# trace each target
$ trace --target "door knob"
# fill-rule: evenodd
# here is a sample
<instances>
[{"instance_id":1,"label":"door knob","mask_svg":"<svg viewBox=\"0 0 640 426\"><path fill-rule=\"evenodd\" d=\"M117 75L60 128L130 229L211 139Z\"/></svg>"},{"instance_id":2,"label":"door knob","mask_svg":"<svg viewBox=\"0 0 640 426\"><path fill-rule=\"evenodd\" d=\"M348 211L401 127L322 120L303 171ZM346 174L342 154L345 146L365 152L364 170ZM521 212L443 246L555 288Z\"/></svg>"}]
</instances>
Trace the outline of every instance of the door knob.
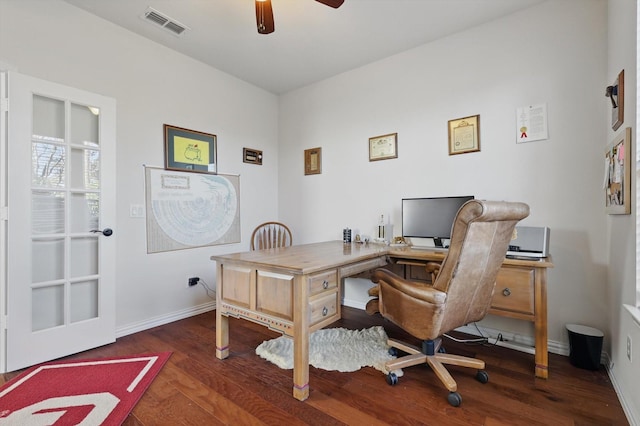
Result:
<instances>
[{"instance_id":1,"label":"door knob","mask_svg":"<svg viewBox=\"0 0 640 426\"><path fill-rule=\"evenodd\" d=\"M113 230L110 228L106 228L103 230L95 229L90 231L90 232L95 233L101 233L105 236L110 236L113 234Z\"/></svg>"}]
</instances>

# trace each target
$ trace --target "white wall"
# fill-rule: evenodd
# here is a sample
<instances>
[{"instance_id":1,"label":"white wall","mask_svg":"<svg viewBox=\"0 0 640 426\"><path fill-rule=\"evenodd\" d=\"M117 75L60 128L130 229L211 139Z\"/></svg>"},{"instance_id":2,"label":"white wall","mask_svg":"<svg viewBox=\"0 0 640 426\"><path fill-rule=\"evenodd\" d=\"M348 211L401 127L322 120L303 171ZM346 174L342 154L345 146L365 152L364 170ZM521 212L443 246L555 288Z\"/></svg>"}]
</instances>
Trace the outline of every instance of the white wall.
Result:
<instances>
[{"instance_id":1,"label":"white wall","mask_svg":"<svg viewBox=\"0 0 640 426\"><path fill-rule=\"evenodd\" d=\"M608 100L603 95L606 72L606 2L576 0L544 3L514 15L420 47L282 96L280 104L280 218L294 227L299 243L341 238L341 229L347 226L372 235L379 213L389 213L396 234L401 233L400 198L408 197L474 194L477 198L524 201L531 206L531 214L522 225L551 227L551 250L555 267L549 273L549 339L567 343L565 323L582 323L608 331L609 289L606 282L608 258L602 184L603 162ZM448 156L446 121L478 113L480 115L481 152ZM549 140L515 144L517 107L544 102L548 104ZM368 161L368 137L398 132L398 159L373 162ZM303 149L322 146L322 175L303 176ZM487 326L533 336L532 324L487 316Z\"/></svg>"},{"instance_id":2,"label":"white wall","mask_svg":"<svg viewBox=\"0 0 640 426\"><path fill-rule=\"evenodd\" d=\"M607 280L611 295L609 300L611 347L611 375L631 424L640 424L640 381L640 326L632 320L631 315L621 304L636 305L636 227L637 203L633 203L632 214L628 216L611 216L607 218L609 262L609 267ZM607 140L612 141L622 134L626 127L632 127L632 141L633 153L638 152L636 127L637 109L637 2L628 0L608 0L608 59L607 80L610 85L624 68L625 91L624 120L622 127L615 132L607 125ZM632 361L628 360L626 350L627 336L631 337L633 349ZM632 173L632 194L637 191L636 173ZM633 170L637 169L636 161L633 161Z\"/></svg>"},{"instance_id":3,"label":"white wall","mask_svg":"<svg viewBox=\"0 0 640 426\"><path fill-rule=\"evenodd\" d=\"M555 268L549 272L549 339L566 343L565 323L581 323L605 330L605 350L612 354L615 384L628 399L637 420L639 409L630 396L639 394L638 355L634 365L626 361L626 334L633 335L636 355L640 336L637 325L620 308L620 302L630 303L634 286L633 217L608 217L603 211L602 162L605 144L612 139L604 88L625 67L628 94L635 87L634 32L628 28L636 6L629 0L571 0L548 2L496 21L343 74L278 98L239 80L137 36L58 0L0 0L0 64L30 75L115 97L118 114L117 210L117 327L123 332L142 328L157 318L183 314L209 302L201 288L185 289L185 276L196 274L212 285L215 280L211 254L248 249L248 237L255 224L277 217L292 226L298 243L340 238L345 225L363 234L373 234L378 214L385 213L400 234L400 201L401 197L473 194L479 198L527 201L532 215L522 224L551 227L551 247ZM220 172L241 173L242 244L146 255L144 220L129 218L129 204L144 204L143 164L163 164L162 126L166 123L217 134ZM447 147L447 120L475 114L481 115L481 152L449 157ZM515 108L541 102L548 104L550 139L519 145L515 143ZM399 159L368 162L368 137L393 132L399 133ZM322 175L303 175L303 150L318 146L323 148ZM487 318L486 326L532 337L532 325L501 318ZM242 147L262 149L266 153L263 167L241 163ZM635 111L631 101L626 102L625 126L631 125Z\"/></svg>"},{"instance_id":4,"label":"white wall","mask_svg":"<svg viewBox=\"0 0 640 426\"><path fill-rule=\"evenodd\" d=\"M257 223L278 217L277 198L278 141L277 136L278 104L275 96L203 64L149 41L63 2L55 0L0 1L0 62L22 73L109 96L117 100L117 223L113 226L117 240L117 333L122 334L142 328L171 316L178 317L212 302L202 287L186 288L186 276L198 276L215 286L215 265L210 259L211 254L248 250L251 230ZM219 173L240 173L240 183L242 240L241 244L192 249L150 255L146 253L145 220L129 217L129 204L144 204L144 181L143 164L163 166L163 127L164 123L215 134L218 138ZM264 165L259 166L242 163L242 147L264 150Z\"/></svg>"},{"instance_id":5,"label":"white wall","mask_svg":"<svg viewBox=\"0 0 640 426\"><path fill-rule=\"evenodd\" d=\"M551 227L551 250L555 267L548 273L548 335L555 348L568 348L567 323L581 323L605 331L604 352L613 355L615 376L624 376L619 386L627 413L637 411L638 372L622 360L622 334L633 333L635 343L639 341L637 327L621 311L621 299L631 303L635 266L634 216L606 216L602 185L604 147L611 141L609 100L604 97L604 89L623 67L633 95L627 97L627 105L635 100L635 5L630 0L613 0L608 19L608 2L597 0L549 1L513 15L363 67L282 96L280 103L280 217L294 228L302 243L341 237L340 230L346 226L371 235L381 212L390 215L397 236L401 232L400 199L404 197L474 194L478 198L525 201L531 206L531 214L522 225ZM449 156L447 146L447 120L475 114L481 116L481 152ZM544 141L516 144L515 108L547 102L550 138ZM368 162L368 137L397 132L399 159ZM488 316L481 325L533 341L533 326L524 322ZM302 150L322 146L322 175L303 176ZM635 107L627 109L624 127L634 125Z\"/></svg>"}]
</instances>

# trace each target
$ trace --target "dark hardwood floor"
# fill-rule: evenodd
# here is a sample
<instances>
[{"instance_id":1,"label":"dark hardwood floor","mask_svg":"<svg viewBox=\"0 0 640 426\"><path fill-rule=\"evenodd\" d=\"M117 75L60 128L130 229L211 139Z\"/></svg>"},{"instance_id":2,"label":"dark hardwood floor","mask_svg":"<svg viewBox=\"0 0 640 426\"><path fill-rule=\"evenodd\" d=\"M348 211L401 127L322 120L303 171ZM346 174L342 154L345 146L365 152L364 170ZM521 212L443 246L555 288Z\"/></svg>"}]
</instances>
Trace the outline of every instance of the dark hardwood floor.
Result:
<instances>
[{"instance_id":1,"label":"dark hardwood floor","mask_svg":"<svg viewBox=\"0 0 640 426\"><path fill-rule=\"evenodd\" d=\"M257 424L284 425L437 425L628 425L627 421L604 367L597 371L582 370L572 366L567 357L551 354L549 380L533 378L533 355L495 346L472 346L445 340L448 353L477 356L486 362L490 381L483 385L474 379L475 372L469 369L450 367L463 401L460 407L454 408L446 401L447 391L429 368L418 366L406 369L396 386L388 386L382 373L372 368L364 368L356 372L344 373L310 368L310 397L303 403L292 398L292 371L279 368L255 355L255 347L265 340L277 337L277 333L244 320L230 319L231 356L225 360L215 358L215 311L117 339L116 343L79 354L68 358L96 358L172 350L171 357L124 423L125 426L149 425L250 425ZM409 341L411 337L377 315L372 317L357 309L343 308L343 318L332 325L355 329L383 325L389 336ZM0 375L0 385L16 376L19 372Z\"/></svg>"}]
</instances>

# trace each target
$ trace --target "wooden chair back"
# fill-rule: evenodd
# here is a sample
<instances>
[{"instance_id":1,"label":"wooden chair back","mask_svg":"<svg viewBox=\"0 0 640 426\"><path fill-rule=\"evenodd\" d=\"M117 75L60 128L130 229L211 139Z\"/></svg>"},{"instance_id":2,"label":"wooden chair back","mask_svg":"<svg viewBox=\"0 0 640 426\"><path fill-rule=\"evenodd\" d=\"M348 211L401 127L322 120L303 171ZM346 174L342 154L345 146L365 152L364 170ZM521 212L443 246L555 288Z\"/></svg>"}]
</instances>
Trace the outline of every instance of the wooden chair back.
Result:
<instances>
[{"instance_id":1,"label":"wooden chair back","mask_svg":"<svg viewBox=\"0 0 640 426\"><path fill-rule=\"evenodd\" d=\"M253 232L251 238L251 250L260 250L281 247L292 246L292 234L289 228L285 225L279 222L272 221L270 222L266 222L258 226Z\"/></svg>"}]
</instances>

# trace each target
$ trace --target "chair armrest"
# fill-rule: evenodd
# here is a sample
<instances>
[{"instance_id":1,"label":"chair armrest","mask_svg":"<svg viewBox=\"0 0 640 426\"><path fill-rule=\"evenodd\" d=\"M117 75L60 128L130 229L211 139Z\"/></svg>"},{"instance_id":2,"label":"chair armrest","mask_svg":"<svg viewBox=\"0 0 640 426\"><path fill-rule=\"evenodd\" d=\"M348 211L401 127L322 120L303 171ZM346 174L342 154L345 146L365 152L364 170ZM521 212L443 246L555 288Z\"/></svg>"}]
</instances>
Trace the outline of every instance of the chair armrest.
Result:
<instances>
[{"instance_id":1,"label":"chair armrest","mask_svg":"<svg viewBox=\"0 0 640 426\"><path fill-rule=\"evenodd\" d=\"M375 283L382 281L388 285L409 296L429 303L438 305L443 304L446 300L447 294L422 283L415 282L406 280L387 270L383 269L376 269L372 276L372 281Z\"/></svg>"},{"instance_id":2,"label":"chair armrest","mask_svg":"<svg viewBox=\"0 0 640 426\"><path fill-rule=\"evenodd\" d=\"M430 275L432 284L435 283L435 280L441 268L441 263L435 262L428 262L425 266L426 272Z\"/></svg>"}]
</instances>

